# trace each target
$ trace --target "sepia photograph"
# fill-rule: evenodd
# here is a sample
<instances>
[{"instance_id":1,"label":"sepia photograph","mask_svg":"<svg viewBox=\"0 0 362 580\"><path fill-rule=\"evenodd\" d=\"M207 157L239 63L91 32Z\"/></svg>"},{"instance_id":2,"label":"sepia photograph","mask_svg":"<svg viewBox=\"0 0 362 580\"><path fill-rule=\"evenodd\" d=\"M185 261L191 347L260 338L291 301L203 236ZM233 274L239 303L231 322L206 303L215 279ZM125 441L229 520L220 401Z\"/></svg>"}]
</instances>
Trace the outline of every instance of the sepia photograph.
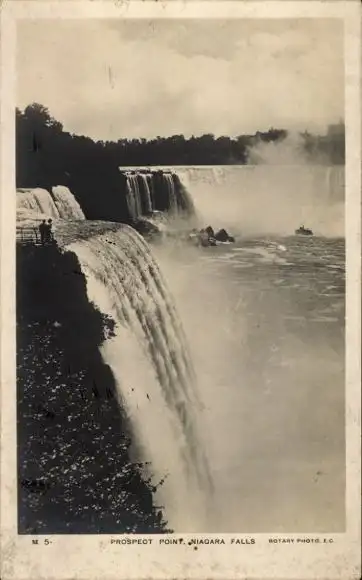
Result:
<instances>
[{"instance_id":1,"label":"sepia photograph","mask_svg":"<svg viewBox=\"0 0 362 580\"><path fill-rule=\"evenodd\" d=\"M197 21L30 21L18 24L16 142L17 218L17 360L19 533L300 532L342 532L345 525L344 350L345 243L344 238L344 167L343 22L336 20Z\"/></svg>"},{"instance_id":2,"label":"sepia photograph","mask_svg":"<svg viewBox=\"0 0 362 580\"><path fill-rule=\"evenodd\" d=\"M348 231L346 213L346 32L343 17L208 17L207 10L198 16L114 18L25 18L15 21L14 154L16 201L15 254L16 398L16 535L35 538L74 535L111 535L120 546L141 535L171 539L189 533L196 543L224 544L224 534L233 534L231 543L254 544L258 534L307 538L347 533L346 342L346 259Z\"/></svg>"}]
</instances>

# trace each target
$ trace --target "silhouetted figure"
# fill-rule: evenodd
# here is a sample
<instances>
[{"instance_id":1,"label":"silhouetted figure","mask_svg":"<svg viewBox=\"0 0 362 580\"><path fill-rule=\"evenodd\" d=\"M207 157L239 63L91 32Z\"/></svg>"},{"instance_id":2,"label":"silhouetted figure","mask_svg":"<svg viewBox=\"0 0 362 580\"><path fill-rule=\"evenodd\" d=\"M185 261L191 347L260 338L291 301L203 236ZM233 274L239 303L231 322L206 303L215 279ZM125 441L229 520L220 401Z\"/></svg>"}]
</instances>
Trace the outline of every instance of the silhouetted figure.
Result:
<instances>
[{"instance_id":1,"label":"silhouetted figure","mask_svg":"<svg viewBox=\"0 0 362 580\"><path fill-rule=\"evenodd\" d=\"M52 221L50 218L45 226L45 242L47 243L51 243L53 239L52 226Z\"/></svg>"},{"instance_id":2,"label":"silhouetted figure","mask_svg":"<svg viewBox=\"0 0 362 580\"><path fill-rule=\"evenodd\" d=\"M39 226L40 238L42 246L43 245L45 244L47 235L47 225L45 220L42 220L41 224Z\"/></svg>"}]
</instances>

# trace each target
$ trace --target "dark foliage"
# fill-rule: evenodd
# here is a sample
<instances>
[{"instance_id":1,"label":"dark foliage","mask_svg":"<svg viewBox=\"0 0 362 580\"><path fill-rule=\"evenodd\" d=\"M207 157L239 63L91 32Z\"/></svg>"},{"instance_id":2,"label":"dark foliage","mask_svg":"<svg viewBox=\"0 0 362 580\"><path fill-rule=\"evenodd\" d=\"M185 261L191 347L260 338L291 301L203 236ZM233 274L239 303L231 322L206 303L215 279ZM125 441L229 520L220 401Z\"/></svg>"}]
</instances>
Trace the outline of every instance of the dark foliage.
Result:
<instances>
[{"instance_id":1,"label":"dark foliage","mask_svg":"<svg viewBox=\"0 0 362 580\"><path fill-rule=\"evenodd\" d=\"M51 118L47 109L37 104L25 108L23 113L17 110L16 137L16 158L17 168L16 173L17 187L43 187L47 189L55 185L65 185L72 191L88 219L100 219L118 221L128 221L128 213L125 195L121 195L125 190L125 178L118 169L118 163L102 142L94 142L90 138L75 136L63 131L62 125Z\"/></svg>"},{"instance_id":2,"label":"dark foliage","mask_svg":"<svg viewBox=\"0 0 362 580\"><path fill-rule=\"evenodd\" d=\"M117 399L116 387L111 370L103 361L98 348L106 334L113 334L114 323L103 316L89 303L86 296L85 280L74 253L61 254L55 246L43 247L19 246L17 250L17 318L18 492L19 498L18 521L19 533L161 533L167 531L160 508L154 506L153 493L154 489L143 466L130 460L130 430Z\"/></svg>"},{"instance_id":3,"label":"dark foliage","mask_svg":"<svg viewBox=\"0 0 362 580\"><path fill-rule=\"evenodd\" d=\"M182 135L175 135L167 138L159 137L151 140L122 138L115 142L94 141L88 137L73 135L64 131L62 124L52 118L47 108L37 103L27 106L24 111L16 110L16 143L17 187L43 187L47 189L55 185L66 185L72 191L88 219L102 219L128 222L130 217L126 202L125 187L125 178L119 171L119 166L176 165L224 165L248 163L248 150L258 143L280 142L288 136L287 131L272 128L265 132L258 132L254 135L242 135L235 138L224 136L216 138L211 133L187 139ZM343 124L335 126L325 137L314 136L307 132L302 134L305 153L310 159L335 164L344 163L344 128Z\"/></svg>"}]
</instances>

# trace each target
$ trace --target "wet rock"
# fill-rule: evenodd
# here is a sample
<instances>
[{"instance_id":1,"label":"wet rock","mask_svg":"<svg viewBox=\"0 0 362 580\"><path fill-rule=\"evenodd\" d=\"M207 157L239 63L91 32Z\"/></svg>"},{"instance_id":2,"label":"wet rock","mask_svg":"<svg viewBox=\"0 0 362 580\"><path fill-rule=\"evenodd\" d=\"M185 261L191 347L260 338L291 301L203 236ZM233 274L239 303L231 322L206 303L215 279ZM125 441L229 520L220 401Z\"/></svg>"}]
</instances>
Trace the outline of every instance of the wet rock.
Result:
<instances>
[{"instance_id":1,"label":"wet rock","mask_svg":"<svg viewBox=\"0 0 362 580\"><path fill-rule=\"evenodd\" d=\"M225 242L229 241L229 236L225 229L221 229L216 233L215 238L216 240L221 242Z\"/></svg>"},{"instance_id":2,"label":"wet rock","mask_svg":"<svg viewBox=\"0 0 362 580\"><path fill-rule=\"evenodd\" d=\"M205 230L206 233L208 234L209 238L215 238L215 234L213 228L210 226L208 226Z\"/></svg>"},{"instance_id":3,"label":"wet rock","mask_svg":"<svg viewBox=\"0 0 362 580\"><path fill-rule=\"evenodd\" d=\"M160 238L162 234L159 228L155 224L148 220L144 218L138 218L140 219L133 220L130 224L134 229L144 237L151 240Z\"/></svg>"}]
</instances>

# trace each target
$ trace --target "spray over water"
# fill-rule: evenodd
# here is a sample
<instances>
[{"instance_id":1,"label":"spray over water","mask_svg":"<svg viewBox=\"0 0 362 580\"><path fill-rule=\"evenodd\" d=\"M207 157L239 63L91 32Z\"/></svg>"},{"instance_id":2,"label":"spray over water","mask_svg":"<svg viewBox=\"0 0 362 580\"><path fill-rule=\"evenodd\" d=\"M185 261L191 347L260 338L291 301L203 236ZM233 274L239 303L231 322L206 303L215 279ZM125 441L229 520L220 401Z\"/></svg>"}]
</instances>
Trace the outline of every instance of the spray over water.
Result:
<instances>
[{"instance_id":1,"label":"spray over water","mask_svg":"<svg viewBox=\"0 0 362 580\"><path fill-rule=\"evenodd\" d=\"M125 226L119 232L111 232L68 245L68 249L76 254L87 279L87 290L89 297L101 311L112 316L117 324L116 337L105 341L102 351L104 359L111 367L117 381L120 401L126 407L135 431L136 440L146 460L151 459L152 467L159 479L167 478L160 489L160 493L166 504L166 515L170 525L185 531L196 531L205 525L206 509L205 503L212 490L211 478L202 440L197 430L196 414L202 412L197 391L196 377L188 350L185 336L174 306L158 267L145 241L133 230ZM184 504L194 508L184 510Z\"/></svg>"},{"instance_id":2,"label":"spray over water","mask_svg":"<svg viewBox=\"0 0 362 580\"><path fill-rule=\"evenodd\" d=\"M272 162L271 164L212 167L185 167L173 169L182 181L186 183L194 201L200 221L204 227L210 224L215 230L225 228L232 233L248 236L253 235L293 235L295 229L302 224L312 229L317 235L328 236L344 236L344 167L303 164L297 163L293 165L286 164L282 165ZM271 159L276 160L274 148ZM266 147L262 147L264 155Z\"/></svg>"}]
</instances>

